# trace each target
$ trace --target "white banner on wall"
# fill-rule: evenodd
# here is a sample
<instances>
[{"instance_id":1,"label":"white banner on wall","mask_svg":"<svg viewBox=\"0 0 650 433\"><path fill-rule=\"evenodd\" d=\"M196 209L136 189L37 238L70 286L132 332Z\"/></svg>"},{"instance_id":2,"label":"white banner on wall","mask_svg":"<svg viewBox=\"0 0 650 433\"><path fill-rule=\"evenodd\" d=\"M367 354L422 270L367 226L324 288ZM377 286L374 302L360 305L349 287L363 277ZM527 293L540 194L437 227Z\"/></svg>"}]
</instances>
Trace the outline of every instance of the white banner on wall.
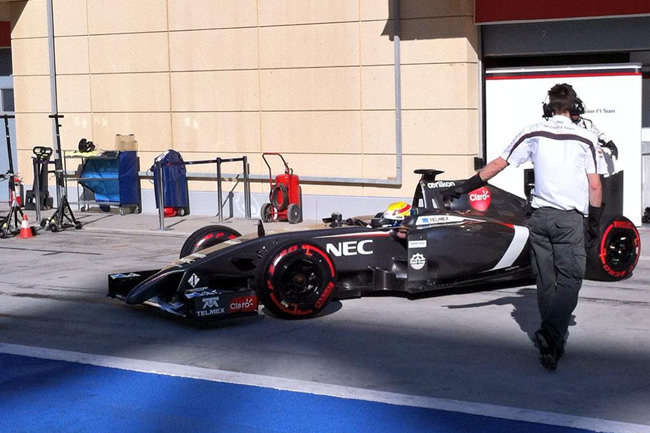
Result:
<instances>
[{"instance_id":1,"label":"white banner on wall","mask_svg":"<svg viewBox=\"0 0 650 433\"><path fill-rule=\"evenodd\" d=\"M584 104L586 111L583 117L588 119L618 147L618 160L614 160L614 172L624 172L623 214L637 226L641 225L642 208L641 129L642 77L640 64L568 66L487 69L486 77L486 162L499 156L520 130L527 125L543 121L542 114L542 105L549 89L558 82L571 84ZM533 167L527 164L517 168L510 166L489 182L524 198L523 169Z\"/></svg>"}]
</instances>

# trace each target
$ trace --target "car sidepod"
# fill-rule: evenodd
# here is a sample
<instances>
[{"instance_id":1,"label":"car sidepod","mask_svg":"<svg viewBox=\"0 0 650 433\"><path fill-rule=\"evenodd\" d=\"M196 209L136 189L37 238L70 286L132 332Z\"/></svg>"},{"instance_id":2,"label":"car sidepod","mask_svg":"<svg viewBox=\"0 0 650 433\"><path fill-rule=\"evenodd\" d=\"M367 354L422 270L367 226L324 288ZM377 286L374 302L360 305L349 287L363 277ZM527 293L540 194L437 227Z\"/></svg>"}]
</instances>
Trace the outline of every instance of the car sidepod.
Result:
<instances>
[{"instance_id":1,"label":"car sidepod","mask_svg":"<svg viewBox=\"0 0 650 433\"><path fill-rule=\"evenodd\" d=\"M418 216L413 225L408 231L408 287L410 292L424 291L452 285L462 285L530 271L530 258L529 233L526 227L497 221L485 218L469 217L460 215L439 213L435 214Z\"/></svg>"}]
</instances>

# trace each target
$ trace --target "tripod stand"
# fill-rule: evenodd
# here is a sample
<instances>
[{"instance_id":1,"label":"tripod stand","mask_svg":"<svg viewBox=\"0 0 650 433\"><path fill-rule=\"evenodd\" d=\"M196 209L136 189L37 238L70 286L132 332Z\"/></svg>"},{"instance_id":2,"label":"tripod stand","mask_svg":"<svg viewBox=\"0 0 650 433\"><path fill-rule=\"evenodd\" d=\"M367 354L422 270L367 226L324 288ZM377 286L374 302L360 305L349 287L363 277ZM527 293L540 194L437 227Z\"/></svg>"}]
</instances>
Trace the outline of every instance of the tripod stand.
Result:
<instances>
[{"instance_id":1,"label":"tripod stand","mask_svg":"<svg viewBox=\"0 0 650 433\"><path fill-rule=\"evenodd\" d=\"M9 189L11 197L11 204L9 212L0 225L0 238L6 238L15 235L20 232L23 215L23 213L16 199L17 195L16 193L15 176L12 153L11 141L9 129L9 119L16 117L13 115L4 114L0 116L4 120L9 168L6 174L0 176L8 180L9 184ZM20 215L20 223L18 219Z\"/></svg>"},{"instance_id":2,"label":"tripod stand","mask_svg":"<svg viewBox=\"0 0 650 433\"><path fill-rule=\"evenodd\" d=\"M58 207L55 213L48 219L41 220L41 227L45 227L48 230L55 232L72 227L78 229L82 229L82 223L75 218L67 198L67 187L65 178L64 157L61 147L60 134L60 126L58 119L65 117L59 114L53 114L48 117L53 119L55 125L57 158L55 161L55 175L57 190L57 195L59 199Z\"/></svg>"}]
</instances>

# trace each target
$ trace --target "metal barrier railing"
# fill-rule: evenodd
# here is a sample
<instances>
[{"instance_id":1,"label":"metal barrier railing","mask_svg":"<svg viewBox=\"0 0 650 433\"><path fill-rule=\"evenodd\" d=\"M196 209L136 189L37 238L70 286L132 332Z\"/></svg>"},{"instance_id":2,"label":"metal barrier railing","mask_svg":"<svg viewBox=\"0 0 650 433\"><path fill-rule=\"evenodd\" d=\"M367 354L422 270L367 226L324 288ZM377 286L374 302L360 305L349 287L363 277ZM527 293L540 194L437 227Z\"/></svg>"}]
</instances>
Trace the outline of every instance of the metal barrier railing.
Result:
<instances>
[{"instance_id":1,"label":"metal barrier railing","mask_svg":"<svg viewBox=\"0 0 650 433\"><path fill-rule=\"evenodd\" d=\"M251 204L249 167L246 156L239 158L222 158L218 157L213 160L185 161L181 162L172 162L164 163L160 160L155 161L154 165L157 175L157 199L158 205L160 230L168 230L165 228L164 203L164 197L163 166L182 165L216 164L217 184L217 209L219 222L223 222L223 206L224 208L221 164L229 162L242 162L242 169L244 193L244 215L246 219L251 219ZM232 217L232 201L233 193L231 189L228 195L230 202ZM239 183L238 175L236 179Z\"/></svg>"}]
</instances>

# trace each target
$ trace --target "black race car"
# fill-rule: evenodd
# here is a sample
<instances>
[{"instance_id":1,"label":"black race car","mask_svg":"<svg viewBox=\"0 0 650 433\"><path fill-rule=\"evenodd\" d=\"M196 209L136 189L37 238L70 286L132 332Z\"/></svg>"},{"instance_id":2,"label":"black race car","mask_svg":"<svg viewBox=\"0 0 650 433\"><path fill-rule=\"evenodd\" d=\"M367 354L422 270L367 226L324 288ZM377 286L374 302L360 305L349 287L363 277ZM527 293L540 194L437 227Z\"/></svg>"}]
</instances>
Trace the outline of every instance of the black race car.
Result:
<instances>
[{"instance_id":1,"label":"black race car","mask_svg":"<svg viewBox=\"0 0 650 433\"><path fill-rule=\"evenodd\" d=\"M383 219L381 213L374 217L345 219L335 213L321 225L302 230L266 234L260 221L257 233L244 236L229 228L217 225L206 226L193 233L182 246L181 259L161 270L109 274L109 296L122 299L128 304L151 304L175 315L191 318L227 318L258 314L260 301L271 313L283 318L307 318L318 314L331 300L360 296L372 292L390 292L414 295L493 282L515 281L533 278L528 230L525 225L528 206L527 201L489 184L450 203L444 202L444 191L456 182L435 179L442 172L435 170L416 170L421 176L414 195L412 213L397 225ZM640 238L635 226L625 217L615 215L604 218L599 241L588 254L588 279L616 280L628 277L636 266L640 251Z\"/></svg>"}]
</instances>

